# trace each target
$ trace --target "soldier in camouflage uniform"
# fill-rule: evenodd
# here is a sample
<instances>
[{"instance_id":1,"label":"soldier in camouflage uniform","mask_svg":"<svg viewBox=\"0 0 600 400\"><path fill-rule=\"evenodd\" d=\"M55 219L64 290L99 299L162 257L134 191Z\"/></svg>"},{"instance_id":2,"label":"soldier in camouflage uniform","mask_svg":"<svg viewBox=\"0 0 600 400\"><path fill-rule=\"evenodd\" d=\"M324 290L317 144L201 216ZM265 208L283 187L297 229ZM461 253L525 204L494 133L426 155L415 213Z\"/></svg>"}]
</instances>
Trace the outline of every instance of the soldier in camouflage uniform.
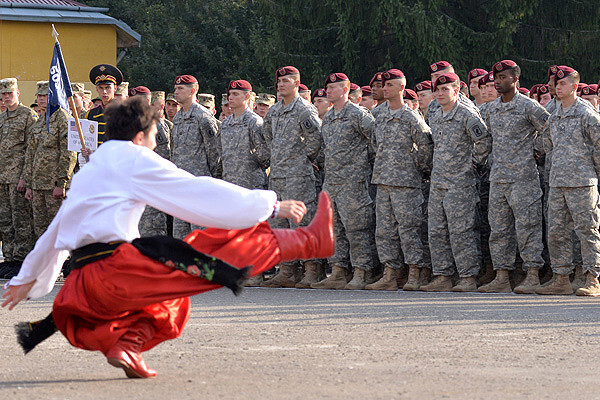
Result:
<instances>
[{"instance_id":1,"label":"soldier in camouflage uniform","mask_svg":"<svg viewBox=\"0 0 600 400\"><path fill-rule=\"evenodd\" d=\"M215 96L211 94L205 93L200 93L197 95L198 103L201 105L207 108L212 115L215 116L216 114L215 100Z\"/></svg>"},{"instance_id":2,"label":"soldier in camouflage uniform","mask_svg":"<svg viewBox=\"0 0 600 400\"><path fill-rule=\"evenodd\" d=\"M25 159L25 179L27 188L25 198L31 202L33 214L33 226L36 240L43 234L58 211L66 194L77 158L76 153L68 150L68 112L60 107L49 117L49 129L46 124L46 109L48 93L48 81L37 82L37 89L36 93L38 105L43 109L43 113L33 125L28 141Z\"/></svg>"},{"instance_id":3,"label":"soldier in camouflage uniform","mask_svg":"<svg viewBox=\"0 0 600 400\"><path fill-rule=\"evenodd\" d=\"M412 278L417 278L424 262L423 255L424 246L421 237L421 226L423 218L422 207L424 199L421 187L421 175L424 170L430 171L433 149L433 145L430 135L431 131L420 116L403 102L403 94L406 83L405 75L400 70L394 69L382 73L383 90L386 102L380 106L375 121L373 140L376 153L371 183L377 184L376 209L376 243L380 261L385 267L383 277L377 282L367 285L365 289L380 290L398 290L397 281L399 270L402 265L400 258L400 248L405 260L412 272ZM414 279L409 282L415 284Z\"/></svg>"},{"instance_id":4,"label":"soldier in camouflage uniform","mask_svg":"<svg viewBox=\"0 0 600 400\"><path fill-rule=\"evenodd\" d=\"M175 116L180 109L181 107L177 100L175 98L173 93L169 93L166 97L165 104L165 110L166 120L167 120L172 123L173 120Z\"/></svg>"},{"instance_id":5,"label":"soldier in camouflage uniform","mask_svg":"<svg viewBox=\"0 0 600 400\"><path fill-rule=\"evenodd\" d=\"M419 287L424 291L476 291L477 287L476 279L481 263L476 236L476 218L478 197L472 159L480 165L491 151L491 140L486 127L478 112L458 101L460 78L454 72L439 76L433 87L435 98L442 107L434 111L429 117L434 145L433 164L428 212L429 218L429 241L434 279L430 284ZM460 279L459 283L452 288L452 276L457 269Z\"/></svg>"},{"instance_id":6,"label":"soldier in camouflage uniform","mask_svg":"<svg viewBox=\"0 0 600 400\"><path fill-rule=\"evenodd\" d=\"M5 267L11 267L10 271L5 271L4 277L17 273L27 253L32 249L34 241L33 234L31 205L25 199L22 193L26 191L25 172L25 156L27 144L31 135L31 130L37 118L33 110L19 103L19 92L16 79L12 78L0 80L0 94L8 110L0 114L0 167L0 230L3 243L3 251L5 259Z\"/></svg>"},{"instance_id":7,"label":"soldier in camouflage uniform","mask_svg":"<svg viewBox=\"0 0 600 400\"><path fill-rule=\"evenodd\" d=\"M268 111L275 103L275 96L271 94L259 93L256 99L256 106L255 111L261 118L265 117Z\"/></svg>"},{"instance_id":8,"label":"soldier in camouflage uniform","mask_svg":"<svg viewBox=\"0 0 600 400\"><path fill-rule=\"evenodd\" d=\"M73 99L76 109L77 114L80 119L84 118L87 111L85 107L84 100L84 83L71 83L71 88L73 95Z\"/></svg>"},{"instance_id":9,"label":"soldier in camouflage uniform","mask_svg":"<svg viewBox=\"0 0 600 400\"><path fill-rule=\"evenodd\" d=\"M270 148L270 165L269 188L277 193L279 200L296 199L303 201L307 208L307 214L300 224L305 225L311 220L316 210L316 199L315 178L312 164L318 156L322 147L322 137L320 133L321 122L318 116L316 108L298 95L298 89L300 82L300 73L294 66L286 66L277 70L276 74L277 92L283 99L271 107L264 120L263 134ZM295 287L298 264L286 262L281 264L278 273L269 280L263 282L262 286L271 287ZM293 228L297 225L290 220L281 219L271 221L273 228ZM304 265L306 270L311 270L319 267L319 261L313 260L307 260Z\"/></svg>"},{"instance_id":10,"label":"soldier in camouflage uniform","mask_svg":"<svg viewBox=\"0 0 600 400\"><path fill-rule=\"evenodd\" d=\"M366 285L366 272L373 269L372 246L374 241L372 229L373 222L372 201L369 195L367 182L372 172L369 157L373 152L369 150L374 120L373 116L364 108L356 105L349 100L350 81L344 73L333 73L328 76L325 83L328 100L334 104L324 117L321 130L324 142L325 168L325 178L324 189L331 195L333 211L333 224L336 241L335 254L328 259L332 269L332 274L321 282L312 283L311 287L318 289L363 289ZM350 275L351 267L355 267L352 281L347 282L346 277ZM308 270L304 280L308 283ZM314 280L316 275L309 277Z\"/></svg>"},{"instance_id":11,"label":"soldier in camouflage uniform","mask_svg":"<svg viewBox=\"0 0 600 400\"><path fill-rule=\"evenodd\" d=\"M600 285L598 281L600 270L600 236L599 232L600 218L598 187L598 177L600 173L600 117L588 102L575 95L580 78L578 72L568 66L558 66L555 73L556 94L561 103L548 120L544 138L547 149L552 151L552 166L550 172L550 188L548 200L548 241L553 274L553 279L547 284L537 288L535 292L539 294L572 294L573 290L568 276L573 270L573 246L571 233L574 229L581 244L581 253L586 280L585 285L576 291L576 295L591 296L600 296Z\"/></svg>"},{"instance_id":12,"label":"soldier in camouflage uniform","mask_svg":"<svg viewBox=\"0 0 600 400\"><path fill-rule=\"evenodd\" d=\"M494 65L493 69L495 88L502 94L487 107L486 122L493 141L492 152L492 162L490 175L489 218L491 233L489 240L490 251L496 276L493 281L479 288L479 292L510 292L509 271L515 270L517 247L523 262L523 269L527 271L527 278L515 289L515 293L532 293L539 284L539 268L543 266L542 219L541 199L542 192L534 154L535 143L538 132L542 132L549 114L540 104L517 91L520 74L520 68L513 60L504 60Z\"/></svg>"},{"instance_id":13,"label":"soldier in camouflage uniform","mask_svg":"<svg viewBox=\"0 0 600 400\"><path fill-rule=\"evenodd\" d=\"M182 108L174 117L172 162L179 167L196 176L217 176L218 164L218 151L217 147L218 133L218 122L207 109L196 102L195 97L198 90L198 83L196 78L190 75L182 75L175 78L175 97ZM181 240L194 229L202 228L175 218L173 224L173 236Z\"/></svg>"}]
</instances>

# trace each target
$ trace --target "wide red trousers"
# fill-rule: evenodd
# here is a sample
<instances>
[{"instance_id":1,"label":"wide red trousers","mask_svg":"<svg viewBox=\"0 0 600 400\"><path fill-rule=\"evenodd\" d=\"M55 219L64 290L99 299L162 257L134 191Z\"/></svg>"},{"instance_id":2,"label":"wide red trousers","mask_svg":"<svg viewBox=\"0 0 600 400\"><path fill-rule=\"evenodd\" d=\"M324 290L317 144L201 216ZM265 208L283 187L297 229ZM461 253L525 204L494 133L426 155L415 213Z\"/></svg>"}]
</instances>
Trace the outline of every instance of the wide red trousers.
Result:
<instances>
[{"instance_id":1,"label":"wide red trousers","mask_svg":"<svg viewBox=\"0 0 600 400\"><path fill-rule=\"evenodd\" d=\"M190 315L190 296L223 287L167 266L143 255L132 244L124 243L110 257L91 263L70 273L54 302L53 317L57 327L73 346L89 350L97 350L106 353L124 333L130 330L134 331L139 323L152 324L155 329L154 337L145 343L143 350L147 350L166 340L179 337ZM209 229L202 231L196 230L184 239L199 251L219 258L237 267L253 265L252 276L265 271L278 264L281 258L279 245L268 223L264 222L248 229L234 230Z\"/></svg>"}]
</instances>

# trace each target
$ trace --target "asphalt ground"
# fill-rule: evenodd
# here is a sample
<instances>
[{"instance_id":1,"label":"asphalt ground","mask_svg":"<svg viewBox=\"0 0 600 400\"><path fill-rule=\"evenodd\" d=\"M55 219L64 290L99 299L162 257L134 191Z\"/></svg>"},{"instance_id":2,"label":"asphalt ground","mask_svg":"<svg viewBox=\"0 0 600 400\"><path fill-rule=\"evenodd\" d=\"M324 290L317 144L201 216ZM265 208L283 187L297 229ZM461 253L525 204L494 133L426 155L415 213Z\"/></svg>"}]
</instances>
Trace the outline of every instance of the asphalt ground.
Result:
<instances>
[{"instance_id":1,"label":"asphalt ground","mask_svg":"<svg viewBox=\"0 0 600 400\"><path fill-rule=\"evenodd\" d=\"M143 354L148 365L158 371L157 378L141 380L126 379L122 370L111 367L102 354L73 348L59 332L24 357L16 342L13 325L19 321L42 319L50 310L59 286L49 296L21 304L12 312L0 310L0 399L362 399L537 399L600 398L598 387L600 328L600 299L571 296L547 296L506 294L340 291L248 288L237 298L226 288L193 297L193 312L181 338L164 343Z\"/></svg>"}]
</instances>

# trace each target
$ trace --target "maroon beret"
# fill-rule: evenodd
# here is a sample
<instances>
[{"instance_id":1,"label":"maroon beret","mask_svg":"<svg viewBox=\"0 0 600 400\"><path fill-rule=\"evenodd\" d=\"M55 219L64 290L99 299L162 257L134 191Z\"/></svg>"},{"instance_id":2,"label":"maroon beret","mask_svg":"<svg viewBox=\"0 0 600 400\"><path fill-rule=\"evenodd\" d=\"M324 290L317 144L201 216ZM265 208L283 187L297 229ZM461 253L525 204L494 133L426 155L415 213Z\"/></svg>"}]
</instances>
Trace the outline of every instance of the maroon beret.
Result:
<instances>
[{"instance_id":1,"label":"maroon beret","mask_svg":"<svg viewBox=\"0 0 600 400\"><path fill-rule=\"evenodd\" d=\"M531 87L530 91L530 95L537 95L539 87L544 85L542 84L535 84Z\"/></svg>"},{"instance_id":2,"label":"maroon beret","mask_svg":"<svg viewBox=\"0 0 600 400\"><path fill-rule=\"evenodd\" d=\"M382 85L383 83L384 85L387 80L398 79L405 77L405 76L401 70L397 69L391 69L382 73Z\"/></svg>"},{"instance_id":3,"label":"maroon beret","mask_svg":"<svg viewBox=\"0 0 600 400\"><path fill-rule=\"evenodd\" d=\"M461 88L466 88L467 86L467 84L463 81L461 79L460 84L460 88L463 89Z\"/></svg>"},{"instance_id":4,"label":"maroon beret","mask_svg":"<svg viewBox=\"0 0 600 400\"><path fill-rule=\"evenodd\" d=\"M474 78L476 78L480 76L482 76L488 73L488 71L478 68L476 68L469 71L468 76L468 80L467 82L470 86L470 81Z\"/></svg>"},{"instance_id":5,"label":"maroon beret","mask_svg":"<svg viewBox=\"0 0 600 400\"><path fill-rule=\"evenodd\" d=\"M439 61L430 65L428 69L430 75L438 71L451 67L451 65L449 62L445 61Z\"/></svg>"},{"instance_id":6,"label":"maroon beret","mask_svg":"<svg viewBox=\"0 0 600 400\"><path fill-rule=\"evenodd\" d=\"M517 66L517 65L514 61L510 60L503 60L499 62L498 62L494 65L492 69L494 73L496 73L509 69L511 69Z\"/></svg>"},{"instance_id":7,"label":"maroon beret","mask_svg":"<svg viewBox=\"0 0 600 400\"><path fill-rule=\"evenodd\" d=\"M494 75L492 71L490 71L479 80L479 85L481 86L491 82L494 82Z\"/></svg>"},{"instance_id":8,"label":"maroon beret","mask_svg":"<svg viewBox=\"0 0 600 400\"><path fill-rule=\"evenodd\" d=\"M354 92L360 89L360 86L354 83L350 83L350 89L349 94Z\"/></svg>"},{"instance_id":9,"label":"maroon beret","mask_svg":"<svg viewBox=\"0 0 600 400\"><path fill-rule=\"evenodd\" d=\"M542 84L537 88L537 92L538 96L541 95L549 93L549 88L547 84Z\"/></svg>"},{"instance_id":10,"label":"maroon beret","mask_svg":"<svg viewBox=\"0 0 600 400\"><path fill-rule=\"evenodd\" d=\"M580 94L583 88L587 86L587 84L585 83L580 83L582 82L578 83L577 93Z\"/></svg>"},{"instance_id":11,"label":"maroon beret","mask_svg":"<svg viewBox=\"0 0 600 400\"><path fill-rule=\"evenodd\" d=\"M276 72L276 79L280 77L292 74L299 74L299 70L295 67L291 66L284 66L286 67L279 68Z\"/></svg>"},{"instance_id":12,"label":"maroon beret","mask_svg":"<svg viewBox=\"0 0 600 400\"><path fill-rule=\"evenodd\" d=\"M300 84L299 87L299 92L308 92L310 91L308 87L304 84Z\"/></svg>"},{"instance_id":13,"label":"maroon beret","mask_svg":"<svg viewBox=\"0 0 600 400\"><path fill-rule=\"evenodd\" d=\"M318 88L320 89L316 89L312 94L312 96L313 102L315 98L327 98L327 94L325 90L322 88Z\"/></svg>"},{"instance_id":14,"label":"maroon beret","mask_svg":"<svg viewBox=\"0 0 600 400\"><path fill-rule=\"evenodd\" d=\"M418 100L418 96L416 92L410 89L405 89L404 93L403 98L407 100Z\"/></svg>"},{"instance_id":15,"label":"maroon beret","mask_svg":"<svg viewBox=\"0 0 600 400\"><path fill-rule=\"evenodd\" d=\"M524 87L519 87L518 90L521 94L526 95L528 96L530 92L529 89L528 89Z\"/></svg>"},{"instance_id":16,"label":"maroon beret","mask_svg":"<svg viewBox=\"0 0 600 400\"><path fill-rule=\"evenodd\" d=\"M596 84L592 84L585 86L581 91L581 95L597 95L598 93L598 85Z\"/></svg>"},{"instance_id":17,"label":"maroon beret","mask_svg":"<svg viewBox=\"0 0 600 400\"><path fill-rule=\"evenodd\" d=\"M234 90L252 91L252 87L250 83L248 81L244 80L233 80L229 82L229 83L227 91Z\"/></svg>"},{"instance_id":18,"label":"maroon beret","mask_svg":"<svg viewBox=\"0 0 600 400\"><path fill-rule=\"evenodd\" d=\"M372 90L370 86L362 86L360 87L364 98L366 96L371 96L372 94Z\"/></svg>"},{"instance_id":19,"label":"maroon beret","mask_svg":"<svg viewBox=\"0 0 600 400\"><path fill-rule=\"evenodd\" d=\"M551 76L555 75L557 71L558 66L556 65L551 65L548 70L548 81L550 80Z\"/></svg>"},{"instance_id":20,"label":"maroon beret","mask_svg":"<svg viewBox=\"0 0 600 400\"><path fill-rule=\"evenodd\" d=\"M373 77L368 85L372 87L374 82L381 82L382 80L382 72L377 72Z\"/></svg>"},{"instance_id":21,"label":"maroon beret","mask_svg":"<svg viewBox=\"0 0 600 400\"><path fill-rule=\"evenodd\" d=\"M458 75L454 73L447 73L438 77L433 86L433 91L435 92L437 86L441 84L446 84L448 83L460 81L460 79Z\"/></svg>"},{"instance_id":22,"label":"maroon beret","mask_svg":"<svg viewBox=\"0 0 600 400\"><path fill-rule=\"evenodd\" d=\"M191 84L198 83L197 79L194 76L190 75L180 75L182 76L177 76L175 80L175 84L177 85L181 84L182 85L187 85Z\"/></svg>"},{"instance_id":23,"label":"maroon beret","mask_svg":"<svg viewBox=\"0 0 600 400\"><path fill-rule=\"evenodd\" d=\"M558 66L556 69L556 73L554 77L555 83L562 79L575 73L577 71L572 68L568 66Z\"/></svg>"},{"instance_id":24,"label":"maroon beret","mask_svg":"<svg viewBox=\"0 0 600 400\"><path fill-rule=\"evenodd\" d=\"M326 88L329 83L341 82L345 81L349 81L349 78L343 73L337 72L339 73L331 73L326 79L324 86Z\"/></svg>"},{"instance_id":25,"label":"maroon beret","mask_svg":"<svg viewBox=\"0 0 600 400\"><path fill-rule=\"evenodd\" d=\"M432 87L432 83L430 80L426 80L416 84L414 89L416 93L422 91L427 90L431 91Z\"/></svg>"},{"instance_id":26,"label":"maroon beret","mask_svg":"<svg viewBox=\"0 0 600 400\"><path fill-rule=\"evenodd\" d=\"M143 86L139 86L134 88L129 89L129 96L132 97L138 95L144 95L151 94L151 92L147 87Z\"/></svg>"}]
</instances>

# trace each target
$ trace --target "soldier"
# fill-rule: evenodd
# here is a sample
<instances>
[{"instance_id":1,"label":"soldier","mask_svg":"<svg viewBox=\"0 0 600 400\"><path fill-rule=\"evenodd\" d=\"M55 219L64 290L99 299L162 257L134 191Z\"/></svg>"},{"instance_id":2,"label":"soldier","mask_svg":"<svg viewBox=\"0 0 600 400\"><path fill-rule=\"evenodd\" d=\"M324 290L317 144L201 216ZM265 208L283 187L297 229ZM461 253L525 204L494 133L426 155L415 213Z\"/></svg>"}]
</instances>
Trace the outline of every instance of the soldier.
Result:
<instances>
[{"instance_id":1,"label":"soldier","mask_svg":"<svg viewBox=\"0 0 600 400\"><path fill-rule=\"evenodd\" d=\"M569 280L569 275L573 270L573 247L571 231L574 229L581 244L581 254L586 280L586 284L575 292L578 296L600 296L600 285L597 280L600 270L600 235L598 231L600 216L598 205L598 176L600 172L600 117L588 102L576 96L576 89L580 78L578 72L567 66L558 66L554 75L556 95L560 105L548 119L544 136L546 146L552 150L552 165L550 171L550 189L548 201L548 239L553 275L553 279L547 284L536 289L536 294L573 294L573 289Z\"/></svg>"},{"instance_id":2,"label":"soldier","mask_svg":"<svg viewBox=\"0 0 600 400\"><path fill-rule=\"evenodd\" d=\"M422 116L425 117L429 103L433 100L432 84L430 80L420 82L415 85L414 90L417 95L419 107L419 110Z\"/></svg>"},{"instance_id":3,"label":"soldier","mask_svg":"<svg viewBox=\"0 0 600 400\"><path fill-rule=\"evenodd\" d=\"M411 89L406 88L404 92L404 98L405 102L408 106L410 108L415 111L419 112L419 105L418 96L416 92Z\"/></svg>"},{"instance_id":4,"label":"soldier","mask_svg":"<svg viewBox=\"0 0 600 400\"><path fill-rule=\"evenodd\" d=\"M203 106L207 108L212 115L215 116L216 114L215 99L214 95L206 93L201 93L197 95L198 103Z\"/></svg>"},{"instance_id":5,"label":"soldier","mask_svg":"<svg viewBox=\"0 0 600 400\"><path fill-rule=\"evenodd\" d=\"M596 84L590 84L583 88L581 92L581 98L588 101L598 113L599 109L600 110L599 106L598 95L598 85Z\"/></svg>"},{"instance_id":6,"label":"soldier","mask_svg":"<svg viewBox=\"0 0 600 400\"><path fill-rule=\"evenodd\" d=\"M400 248L409 267L408 287L416 285L424 262L423 253L424 247L421 239L422 205L424 200L421 188L421 171L430 170L433 147L430 135L431 131L420 116L404 103L403 97L406 81L403 73L397 69L392 69L382 74L383 91L386 102L378 107L379 111L376 117L373 138L376 153L372 179L372 183L377 185L376 208L376 245L380 260L385 267L383 277L377 282L367 285L365 289L382 290L398 290L397 278L402 264L400 260Z\"/></svg>"},{"instance_id":7,"label":"soldier","mask_svg":"<svg viewBox=\"0 0 600 400\"><path fill-rule=\"evenodd\" d=\"M482 94L479 87L478 83L481 78L488 73L485 69L476 68L469 71L467 84L468 84L470 94L474 99L473 101L476 106L480 106L485 102L482 97Z\"/></svg>"},{"instance_id":8,"label":"soldier","mask_svg":"<svg viewBox=\"0 0 600 400\"><path fill-rule=\"evenodd\" d=\"M261 118L265 117L268 111L275 103L275 96L270 94L262 93L258 93L256 100L256 107L255 111Z\"/></svg>"},{"instance_id":9,"label":"soldier","mask_svg":"<svg viewBox=\"0 0 600 400\"><path fill-rule=\"evenodd\" d=\"M327 112L331 109L333 105L327 97L327 93L324 89L320 88L313 92L313 104L317 109L319 118L322 120Z\"/></svg>"},{"instance_id":10,"label":"soldier","mask_svg":"<svg viewBox=\"0 0 600 400\"><path fill-rule=\"evenodd\" d=\"M1 96L0 99L0 113L6 111L7 108L3 101L1 100Z\"/></svg>"},{"instance_id":11,"label":"soldier","mask_svg":"<svg viewBox=\"0 0 600 400\"><path fill-rule=\"evenodd\" d=\"M469 90L468 86L464 81L460 81L460 93L461 93L466 97L468 98L469 94Z\"/></svg>"},{"instance_id":12,"label":"soldier","mask_svg":"<svg viewBox=\"0 0 600 400\"><path fill-rule=\"evenodd\" d=\"M449 73L439 77L434 86L434 96L442 107L436 110L429 117L434 145L433 163L428 211L429 221L428 228L434 279L430 284L419 287L424 291L454 291L461 292L477 290L476 277L479 271L481 261L476 236L476 219L478 196L472 160L481 165L491 150L491 138L483 121L477 111L458 102L460 80L457 74ZM452 288L452 276L457 269L460 279L459 283Z\"/></svg>"},{"instance_id":13,"label":"soldier","mask_svg":"<svg viewBox=\"0 0 600 400\"><path fill-rule=\"evenodd\" d=\"M172 162L179 167L196 176L217 176L218 162L217 138L218 130L218 122L207 109L195 101L198 88L198 82L196 78L190 75L176 76L174 94L176 99L182 108L174 117ZM173 227L173 236L181 240L194 229L201 228L184 221L174 218Z\"/></svg>"},{"instance_id":14,"label":"soldier","mask_svg":"<svg viewBox=\"0 0 600 400\"><path fill-rule=\"evenodd\" d=\"M93 103L92 101L91 94L92 94L90 90L84 90L83 93L83 98L84 108L85 112L89 111L92 107Z\"/></svg>"},{"instance_id":15,"label":"soldier","mask_svg":"<svg viewBox=\"0 0 600 400\"><path fill-rule=\"evenodd\" d=\"M165 112L164 114L165 102L165 92L163 91L152 91L151 94L151 101L150 103L152 108L159 112L161 115L163 119L165 114Z\"/></svg>"},{"instance_id":16,"label":"soldier","mask_svg":"<svg viewBox=\"0 0 600 400\"><path fill-rule=\"evenodd\" d=\"M43 112L32 127L27 146L24 169L26 185L26 191L25 198L31 202L33 214L33 226L36 241L44 233L60 207L64 198L71 179L77 158L76 153L68 150L68 112L60 107L49 116L49 126L46 125L46 120L48 89L48 81L39 81L37 85L36 95L38 104L42 107Z\"/></svg>"},{"instance_id":17,"label":"soldier","mask_svg":"<svg viewBox=\"0 0 600 400\"><path fill-rule=\"evenodd\" d=\"M380 105L384 103L385 101L383 94L382 85L382 77L381 79L382 72L377 72L373 77L370 82L369 86L371 87L372 91L373 98L376 103L376 107L372 109L372 114L376 108ZM375 112L374 117L376 118Z\"/></svg>"},{"instance_id":18,"label":"soldier","mask_svg":"<svg viewBox=\"0 0 600 400\"><path fill-rule=\"evenodd\" d=\"M489 222L491 230L489 244L493 265L496 275L493 281L479 288L479 292L494 293L512 292L509 280L509 271L514 271L517 248L523 261L523 269L527 271L526 279L514 289L515 293L533 293L539 284L539 269L544 265L542 235L542 209L541 202L542 192L534 152L534 148L537 132L542 132L549 114L542 106L517 91L521 68L512 60L503 60L493 65L494 82L497 90L502 96L489 104L486 114L487 125L493 141L489 199Z\"/></svg>"},{"instance_id":19,"label":"soldier","mask_svg":"<svg viewBox=\"0 0 600 400\"><path fill-rule=\"evenodd\" d=\"M0 167L0 231L3 244L3 251L5 259L2 278L7 278L16 275L26 255L33 247L32 213L31 206L22 195L26 191L25 171L24 166L27 143L31 134L31 130L37 118L33 111L19 102L20 93L15 78L7 78L0 81L0 93L7 110L0 114Z\"/></svg>"},{"instance_id":20,"label":"soldier","mask_svg":"<svg viewBox=\"0 0 600 400\"><path fill-rule=\"evenodd\" d=\"M548 85L542 85L538 87L537 93L538 101L541 105L545 107L549 104L554 100L553 97L550 92L549 87ZM551 105L550 107L553 111L552 112L557 108Z\"/></svg>"},{"instance_id":21,"label":"soldier","mask_svg":"<svg viewBox=\"0 0 600 400\"><path fill-rule=\"evenodd\" d=\"M76 111L75 111L80 119L85 117L85 113L88 111L85 109L84 98L84 83L71 83L71 88L73 95L73 100L75 105Z\"/></svg>"},{"instance_id":22,"label":"soldier","mask_svg":"<svg viewBox=\"0 0 600 400\"><path fill-rule=\"evenodd\" d=\"M519 87L518 89L519 93L520 93L528 97L529 97L530 91L530 90L524 87Z\"/></svg>"},{"instance_id":23,"label":"soldier","mask_svg":"<svg viewBox=\"0 0 600 400\"><path fill-rule=\"evenodd\" d=\"M325 161L325 179L324 188L330 195L332 200L334 227L336 246L335 254L327 260L332 267L332 274L327 278L310 286L316 289L364 289L367 283L365 274L373 269L372 244L374 240L372 232L373 218L372 200L369 195L367 181L371 174L371 167L369 157L369 149L374 121L373 116L366 110L349 101L350 81L344 73L332 73L326 78L325 85L328 100L334 105L324 117L321 131L323 136ZM354 270L352 281L348 282L346 277L350 275L352 266Z\"/></svg>"},{"instance_id":24,"label":"soldier","mask_svg":"<svg viewBox=\"0 0 600 400\"><path fill-rule=\"evenodd\" d=\"M355 104L359 105L362 99L362 91L359 85L358 85L354 83L350 83L350 87L349 100Z\"/></svg>"},{"instance_id":25,"label":"soldier","mask_svg":"<svg viewBox=\"0 0 600 400\"><path fill-rule=\"evenodd\" d=\"M118 84L117 85L117 86L114 93L114 99L118 101L123 101L128 99L129 97L129 82L122 82Z\"/></svg>"},{"instance_id":26,"label":"soldier","mask_svg":"<svg viewBox=\"0 0 600 400\"><path fill-rule=\"evenodd\" d=\"M368 109L368 110L372 110L375 107L376 103L373 97L371 88L372 87L364 85L366 86L361 86L362 98L359 105Z\"/></svg>"},{"instance_id":27,"label":"soldier","mask_svg":"<svg viewBox=\"0 0 600 400\"><path fill-rule=\"evenodd\" d=\"M171 122L173 122L173 120L178 111L181 109L181 105L179 103L175 98L173 93L169 93L166 98L165 103L165 111L166 119Z\"/></svg>"},{"instance_id":28,"label":"soldier","mask_svg":"<svg viewBox=\"0 0 600 400\"><path fill-rule=\"evenodd\" d=\"M307 217L302 220L301 224L305 224L314 215L316 204L315 178L312 164L320 154L322 146L322 138L320 132L321 122L315 107L299 97L298 90L300 83L300 72L294 66L288 66L277 69L276 74L276 90L283 99L271 107L264 120L263 134L270 148L270 166L269 185L270 189L276 192L280 200L292 198L302 200L307 206ZM270 279L264 282L261 286L272 287L295 287L298 263L281 263L278 273ZM313 271L318 270L320 262L314 260L307 260L304 264L306 273L309 277L314 275ZM272 220L272 226L276 228L292 227L297 226L292 220Z\"/></svg>"},{"instance_id":29,"label":"soldier","mask_svg":"<svg viewBox=\"0 0 600 400\"><path fill-rule=\"evenodd\" d=\"M310 102L311 100L311 90L305 85L300 83L298 91L299 96L306 100Z\"/></svg>"},{"instance_id":30,"label":"soldier","mask_svg":"<svg viewBox=\"0 0 600 400\"><path fill-rule=\"evenodd\" d=\"M222 96L221 109L222 111L219 117L219 121L221 121L221 122L227 117L231 115L232 115L232 111L228 104L229 104L228 96L225 92Z\"/></svg>"},{"instance_id":31,"label":"soldier","mask_svg":"<svg viewBox=\"0 0 600 400\"><path fill-rule=\"evenodd\" d=\"M548 70L547 77L547 82L548 90L551 96L551 100L545 106L547 111L551 114L557 109L559 105L559 101L556 97L555 84L555 80L554 78L557 71L557 65L551 65ZM539 93L538 96L539 98Z\"/></svg>"}]
</instances>

